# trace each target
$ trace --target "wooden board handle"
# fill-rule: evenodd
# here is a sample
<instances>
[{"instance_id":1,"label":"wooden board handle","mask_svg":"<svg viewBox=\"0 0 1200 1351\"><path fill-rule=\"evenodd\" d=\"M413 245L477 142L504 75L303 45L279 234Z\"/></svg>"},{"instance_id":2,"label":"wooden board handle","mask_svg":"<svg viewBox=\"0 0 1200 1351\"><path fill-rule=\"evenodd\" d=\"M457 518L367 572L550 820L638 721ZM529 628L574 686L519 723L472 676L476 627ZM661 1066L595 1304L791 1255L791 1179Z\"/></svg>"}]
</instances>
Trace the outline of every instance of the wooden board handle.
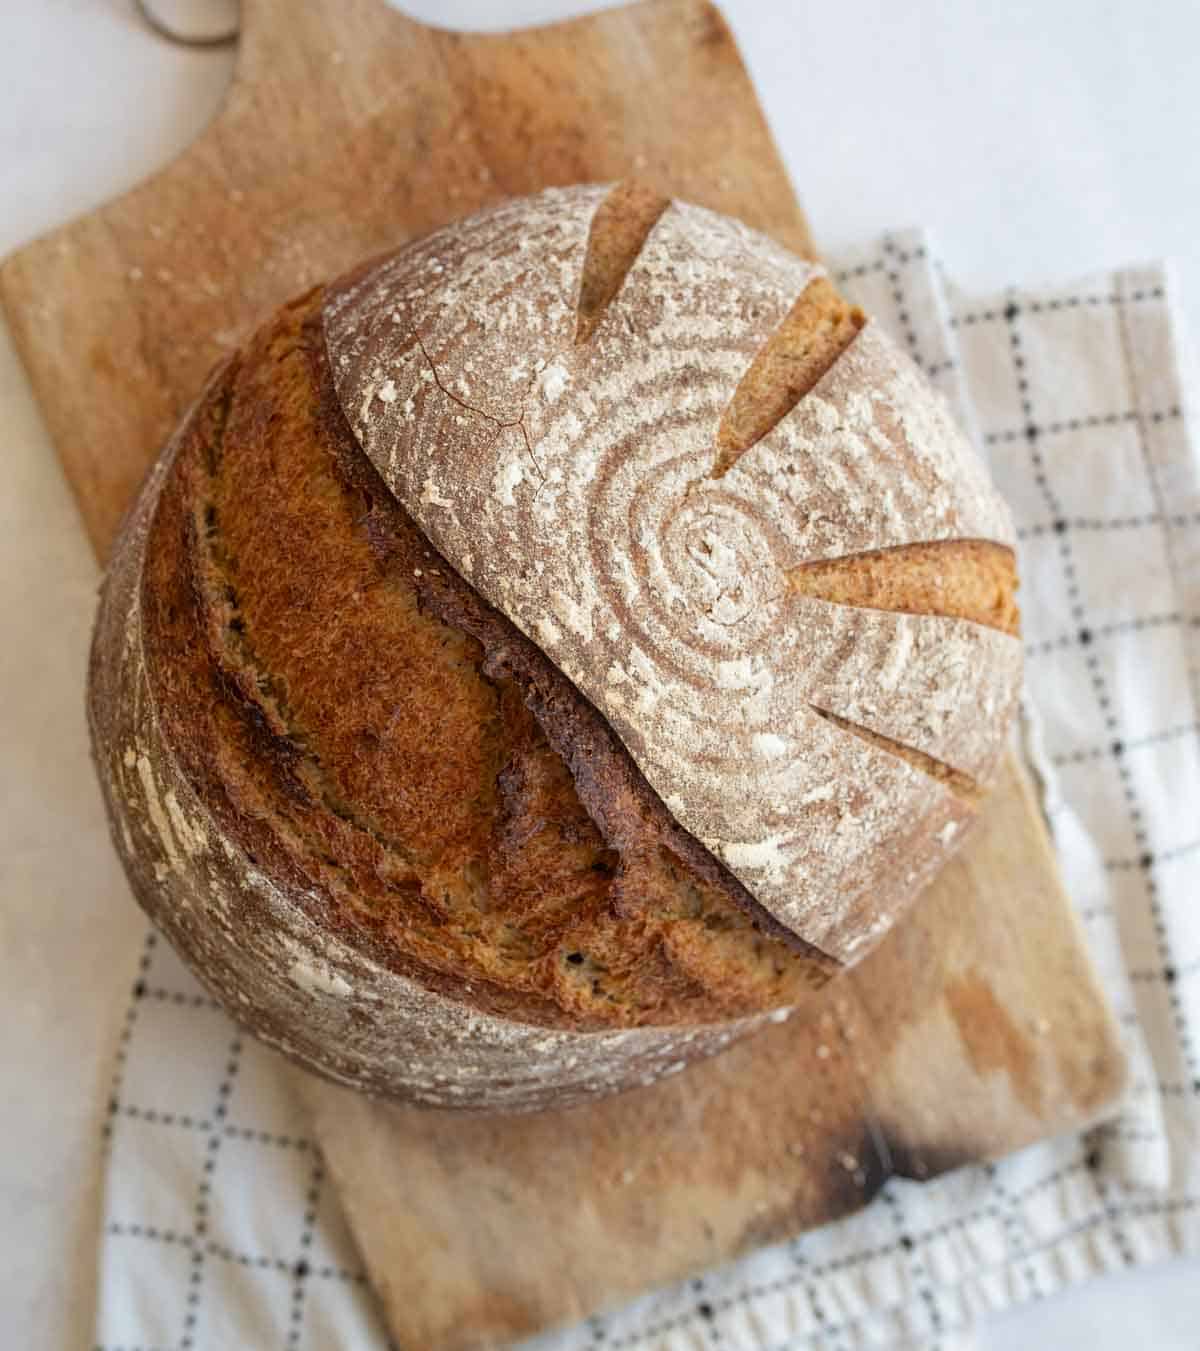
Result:
<instances>
[{"instance_id":1,"label":"wooden board handle","mask_svg":"<svg viewBox=\"0 0 1200 1351\"><path fill-rule=\"evenodd\" d=\"M561 183L640 175L664 191L740 215L806 254L812 251L808 232L725 21L707 0L652 0L555 26L509 35L471 35L432 29L371 0L245 0L243 42L228 99L212 123L175 162L115 202L21 250L0 268L0 296L98 555L103 556L143 473L211 367L257 322L290 296L362 259L502 197Z\"/></svg>"}]
</instances>

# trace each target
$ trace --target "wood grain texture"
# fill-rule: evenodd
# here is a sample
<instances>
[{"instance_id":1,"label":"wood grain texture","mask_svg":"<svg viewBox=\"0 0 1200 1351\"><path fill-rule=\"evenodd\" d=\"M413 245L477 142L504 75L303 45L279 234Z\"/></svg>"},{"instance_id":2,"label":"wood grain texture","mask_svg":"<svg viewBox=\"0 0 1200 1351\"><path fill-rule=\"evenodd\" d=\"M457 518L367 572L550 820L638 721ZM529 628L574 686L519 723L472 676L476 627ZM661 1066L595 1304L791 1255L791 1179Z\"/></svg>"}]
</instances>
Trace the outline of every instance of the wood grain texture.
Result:
<instances>
[{"instance_id":1,"label":"wood grain texture","mask_svg":"<svg viewBox=\"0 0 1200 1351\"><path fill-rule=\"evenodd\" d=\"M451 1351L501 1346L852 1211L867 1202L890 1175L922 1179L1093 1120L1122 1084L1122 1059L1023 777L1010 761L975 835L878 949L821 995L806 1020L773 1027L674 1078L579 1110L534 1116L470 1118L382 1105L308 1077L299 1084L399 1344Z\"/></svg>"},{"instance_id":2,"label":"wood grain texture","mask_svg":"<svg viewBox=\"0 0 1200 1351\"><path fill-rule=\"evenodd\" d=\"M804 1022L785 1025L663 1084L567 1114L473 1120L389 1109L297 1075L397 1342L438 1351L500 1345L861 1205L890 1172L920 1178L1092 1120L1121 1088L1123 1069L1116 1035L1058 881L1045 832L1018 771L1009 764L973 838L889 939ZM235 84L217 121L178 161L132 193L24 249L0 267L0 296L97 551L102 557L144 471L210 366L274 306L312 281L503 195L571 181L637 174L659 190L733 213L811 256L808 233L723 20L703 0L655 0L552 29L483 38L430 31L370 0L243 0L245 34Z\"/></svg>"}]
</instances>

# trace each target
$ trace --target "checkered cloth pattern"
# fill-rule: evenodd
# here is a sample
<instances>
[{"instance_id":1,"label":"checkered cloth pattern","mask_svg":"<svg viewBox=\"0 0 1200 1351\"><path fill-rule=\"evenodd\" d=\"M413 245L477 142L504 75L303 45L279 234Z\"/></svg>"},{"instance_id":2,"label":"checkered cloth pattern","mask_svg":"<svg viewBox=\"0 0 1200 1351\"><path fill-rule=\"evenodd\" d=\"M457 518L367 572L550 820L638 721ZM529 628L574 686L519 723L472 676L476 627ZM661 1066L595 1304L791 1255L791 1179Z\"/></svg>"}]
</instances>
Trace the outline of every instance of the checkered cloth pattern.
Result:
<instances>
[{"instance_id":1,"label":"checkered cloth pattern","mask_svg":"<svg viewBox=\"0 0 1200 1351\"><path fill-rule=\"evenodd\" d=\"M1026 733L1066 878L1124 1035L1133 1081L1119 1115L1103 1126L920 1185L893 1179L865 1212L529 1345L529 1351L839 1351L868 1346L961 1347L978 1317L1095 1275L1200 1248L1200 519L1200 473L1189 437L1168 277L1161 267L1121 270L1056 288L967 298L943 280L920 234L891 234L834 267L842 287L882 320L947 396L986 453L1019 525L1028 660ZM313 1351L388 1347L364 1274L281 1061L240 1034L151 933L133 983L110 1103L96 1351L208 1351L275 1346Z\"/></svg>"}]
</instances>

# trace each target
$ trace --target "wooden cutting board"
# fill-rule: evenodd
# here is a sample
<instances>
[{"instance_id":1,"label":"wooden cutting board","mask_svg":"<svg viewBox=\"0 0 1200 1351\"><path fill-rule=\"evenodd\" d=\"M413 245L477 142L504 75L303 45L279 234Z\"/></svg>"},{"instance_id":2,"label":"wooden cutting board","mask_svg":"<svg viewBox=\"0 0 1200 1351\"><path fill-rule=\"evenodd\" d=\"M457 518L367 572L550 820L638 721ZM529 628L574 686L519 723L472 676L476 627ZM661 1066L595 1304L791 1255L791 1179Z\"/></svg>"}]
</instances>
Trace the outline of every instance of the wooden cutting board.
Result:
<instances>
[{"instance_id":1,"label":"wooden cutting board","mask_svg":"<svg viewBox=\"0 0 1200 1351\"><path fill-rule=\"evenodd\" d=\"M397 1342L427 1351L499 1346L862 1206L891 1174L920 1179L1093 1120L1119 1092L1124 1074L1116 1033L1058 878L1045 832L1021 773L1010 761L970 843L881 948L796 1019L662 1084L582 1109L532 1118L470 1118L380 1105L296 1072ZM282 300L359 259L495 199L552 184L636 175L671 193L733 213L811 256L812 242L726 24L706 0L653 0L556 27L498 36L449 34L420 25L372 0L243 0L243 33L235 82L217 120L175 163L131 193L18 252L0 268L0 296L97 553L102 559L143 472L213 362Z\"/></svg>"}]
</instances>

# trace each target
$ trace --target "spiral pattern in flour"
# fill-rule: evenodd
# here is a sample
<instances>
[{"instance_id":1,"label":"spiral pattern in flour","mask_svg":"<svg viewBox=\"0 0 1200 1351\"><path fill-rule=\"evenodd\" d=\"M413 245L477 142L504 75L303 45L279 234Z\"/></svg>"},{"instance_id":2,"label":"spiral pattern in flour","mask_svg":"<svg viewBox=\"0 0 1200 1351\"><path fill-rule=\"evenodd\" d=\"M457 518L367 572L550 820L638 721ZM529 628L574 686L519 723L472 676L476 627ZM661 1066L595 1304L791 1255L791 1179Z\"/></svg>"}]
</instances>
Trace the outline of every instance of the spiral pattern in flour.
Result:
<instances>
[{"instance_id":1,"label":"spiral pattern in flour","mask_svg":"<svg viewBox=\"0 0 1200 1351\"><path fill-rule=\"evenodd\" d=\"M735 222L675 203L656 217L609 302L579 342L577 308L605 189L579 187L504 206L440 233L330 290L325 328L342 407L368 455L442 556L540 647L604 715L677 820L721 859L778 921L843 958L891 917L877 897L896 894L895 860L903 859L912 889L935 867L974 807L961 784L988 776L997 758L1020 677L1019 644L1011 634L952 612L924 613L819 598L795 584L796 571L815 561L959 540L1010 543L1008 518L979 463L917 372L869 322L806 394L732 464L721 462L722 420L755 362L820 271Z\"/></svg>"}]
</instances>

